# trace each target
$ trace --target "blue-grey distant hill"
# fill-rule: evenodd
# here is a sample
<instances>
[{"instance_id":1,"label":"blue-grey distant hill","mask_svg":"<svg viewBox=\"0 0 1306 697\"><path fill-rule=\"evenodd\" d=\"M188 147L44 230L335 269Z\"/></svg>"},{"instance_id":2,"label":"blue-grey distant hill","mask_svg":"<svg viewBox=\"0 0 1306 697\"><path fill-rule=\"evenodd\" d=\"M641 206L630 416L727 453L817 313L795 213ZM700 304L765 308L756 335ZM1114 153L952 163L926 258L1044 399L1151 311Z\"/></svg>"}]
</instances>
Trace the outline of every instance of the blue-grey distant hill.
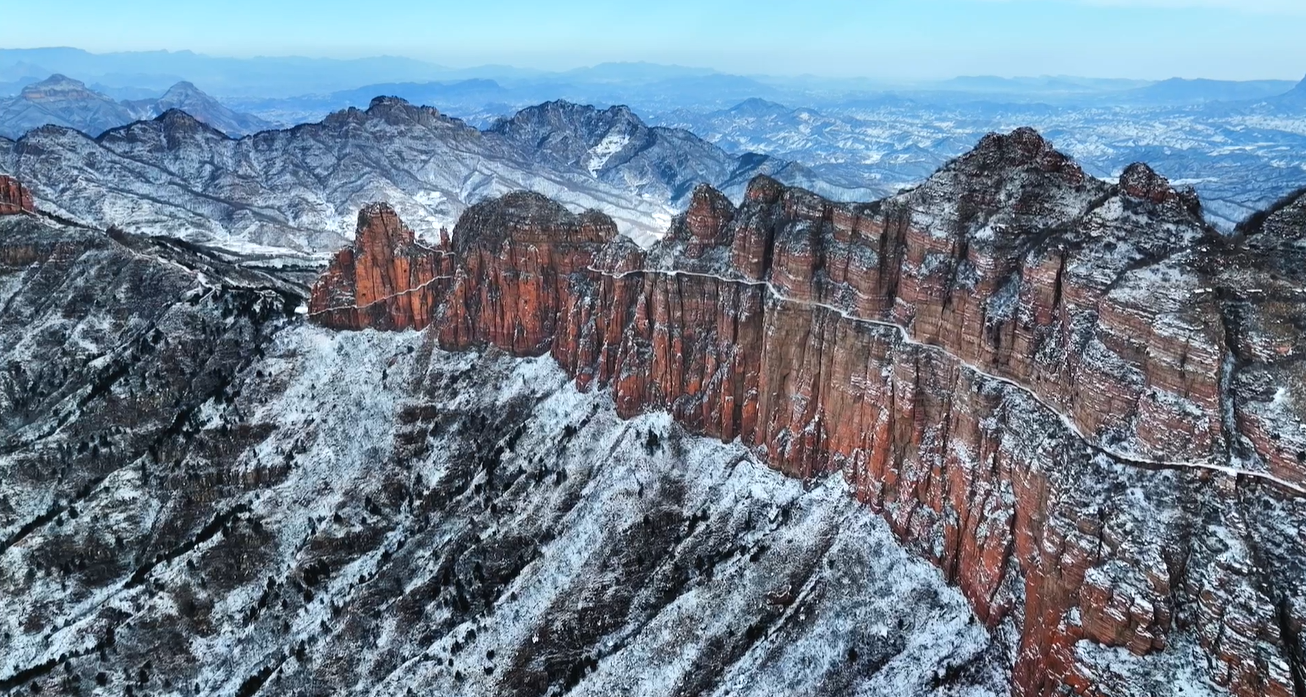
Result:
<instances>
[{"instance_id":1,"label":"blue-grey distant hill","mask_svg":"<svg viewBox=\"0 0 1306 697\"><path fill-rule=\"evenodd\" d=\"M255 132L270 127L270 123L256 116L234 111L198 89L194 84L184 81L174 84L161 95L142 99L120 101L86 86L83 82L57 74L46 79L23 86L16 96L0 99L0 136L16 138L31 130L47 125L71 128L93 136L140 119L155 117L171 109L183 110L202 122L225 133L237 135Z\"/></svg>"},{"instance_id":2,"label":"blue-grey distant hill","mask_svg":"<svg viewBox=\"0 0 1306 697\"><path fill-rule=\"evenodd\" d=\"M1294 82L1279 80L1232 81L1174 78L1130 91L1125 97L1128 103L1155 105L1172 105L1259 100L1281 95L1294 87Z\"/></svg>"}]
</instances>

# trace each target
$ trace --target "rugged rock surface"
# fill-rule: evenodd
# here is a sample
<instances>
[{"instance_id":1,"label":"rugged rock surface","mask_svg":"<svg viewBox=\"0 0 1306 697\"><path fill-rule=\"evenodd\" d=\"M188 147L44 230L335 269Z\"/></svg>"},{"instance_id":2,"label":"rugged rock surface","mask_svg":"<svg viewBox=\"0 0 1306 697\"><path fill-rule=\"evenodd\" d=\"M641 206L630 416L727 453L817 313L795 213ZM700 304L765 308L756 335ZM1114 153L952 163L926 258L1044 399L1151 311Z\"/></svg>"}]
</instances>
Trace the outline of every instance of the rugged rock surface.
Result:
<instances>
[{"instance_id":1,"label":"rugged rock surface","mask_svg":"<svg viewBox=\"0 0 1306 697\"><path fill-rule=\"evenodd\" d=\"M1002 695L1010 646L987 632L937 570L898 547L885 523L854 500L837 477L809 486L762 467L746 448L689 436L664 413L621 420L608 393L580 393L550 359L515 360L500 352L445 354L427 333L333 332L309 325L294 311L302 298L279 275L240 268L184 243L61 226L30 215L0 218L0 665L0 693L51 695L612 695L787 694ZM524 196L485 209L475 223L500 231L493 244L518 244L524 270L528 244L558 239L545 264L576 262L565 255L612 238L612 225L597 216L569 219L533 238L530 230L562 213L542 197ZM402 262L426 251L412 246L392 212L366 210L359 244L392 246L375 261L357 257L362 301L403 284ZM455 249L461 255L477 248L469 237Z\"/></svg>"},{"instance_id":2,"label":"rugged rock surface","mask_svg":"<svg viewBox=\"0 0 1306 697\"><path fill-rule=\"evenodd\" d=\"M13 178L0 175L0 215L12 215L26 212L31 213L35 212L34 204L30 192L20 182Z\"/></svg>"},{"instance_id":3,"label":"rugged rock surface","mask_svg":"<svg viewBox=\"0 0 1306 697\"><path fill-rule=\"evenodd\" d=\"M471 207L453 233L451 279L409 276L409 284L385 286L393 296L428 287L436 294L375 316L335 307L357 284L357 265L337 264L313 293L317 322L344 329L430 326L442 347L454 350L496 348L527 357L549 353L583 388L610 387L622 416L665 410L690 431L741 442L784 473L810 480L839 472L859 499L883 514L901 541L938 565L993 631L1019 630L1013 677L1015 694L1190 694L1197 690L1288 697L1304 693L1302 627L1306 617L1306 397L1299 355L1305 323L1298 200L1270 212L1253 233L1225 239L1202 221L1199 202L1143 165L1131 166L1117 184L1095 180L1030 129L992 136L912 191L871 204L839 205L764 177L753 180L738 210L711 190L699 189L664 241L646 252L613 234L614 225L599 214L574 215L536 195L517 194Z\"/></svg>"},{"instance_id":4,"label":"rugged rock surface","mask_svg":"<svg viewBox=\"0 0 1306 697\"><path fill-rule=\"evenodd\" d=\"M604 110L564 101L553 101L525 109L491 127L488 131L533 154L535 161L548 162L559 168L574 168L588 171L602 181L621 188L630 188L639 196L668 201L675 210L683 209L697 183L706 182L738 199L751 178L762 173L784 181L801 182L841 198L873 196L872 189L831 185L799 164L761 155L732 155L685 129L648 126L626 106L615 106Z\"/></svg>"},{"instance_id":5,"label":"rugged rock surface","mask_svg":"<svg viewBox=\"0 0 1306 697\"><path fill-rule=\"evenodd\" d=\"M377 204L363 208L359 213L354 245L337 253L328 270L317 282L308 307L309 314L333 325L355 328L406 329L415 327L416 318L430 317L434 313L436 300L445 296L453 271L453 257L448 251L447 235L443 235L439 247L421 244L388 205Z\"/></svg>"}]
</instances>

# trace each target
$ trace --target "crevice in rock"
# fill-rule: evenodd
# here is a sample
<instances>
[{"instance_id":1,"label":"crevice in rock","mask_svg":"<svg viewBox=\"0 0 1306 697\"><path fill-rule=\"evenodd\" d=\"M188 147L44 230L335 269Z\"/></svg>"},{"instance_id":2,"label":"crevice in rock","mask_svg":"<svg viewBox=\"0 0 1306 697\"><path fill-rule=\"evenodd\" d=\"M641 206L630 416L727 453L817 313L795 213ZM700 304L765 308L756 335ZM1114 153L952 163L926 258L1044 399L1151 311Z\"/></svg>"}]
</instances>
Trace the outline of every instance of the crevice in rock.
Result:
<instances>
[{"instance_id":1,"label":"crevice in rock","mask_svg":"<svg viewBox=\"0 0 1306 697\"><path fill-rule=\"evenodd\" d=\"M1295 697L1306 697L1306 656L1301 637L1301 628L1295 625L1292 615L1290 602L1287 596L1281 596L1276 605L1276 617L1284 650L1284 657L1289 666L1292 677Z\"/></svg>"},{"instance_id":2,"label":"crevice in rock","mask_svg":"<svg viewBox=\"0 0 1306 697\"><path fill-rule=\"evenodd\" d=\"M192 551L200 545L216 536L224 527L238 516L251 510L249 504L239 504L230 510L223 513L218 514L193 537L185 543L170 550L156 555L154 559L138 567L131 575L126 583L125 588L131 588L141 585L148 577L151 571L157 566L174 560Z\"/></svg>"}]
</instances>

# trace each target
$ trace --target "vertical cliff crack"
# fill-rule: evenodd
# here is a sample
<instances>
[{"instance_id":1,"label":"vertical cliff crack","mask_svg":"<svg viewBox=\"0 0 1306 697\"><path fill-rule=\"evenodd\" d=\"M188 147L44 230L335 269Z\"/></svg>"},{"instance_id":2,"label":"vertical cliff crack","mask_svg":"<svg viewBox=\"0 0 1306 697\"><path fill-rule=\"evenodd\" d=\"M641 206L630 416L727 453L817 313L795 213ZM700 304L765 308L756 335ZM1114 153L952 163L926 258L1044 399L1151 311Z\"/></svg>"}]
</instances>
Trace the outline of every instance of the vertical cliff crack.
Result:
<instances>
[{"instance_id":1,"label":"vertical cliff crack","mask_svg":"<svg viewBox=\"0 0 1306 697\"><path fill-rule=\"evenodd\" d=\"M1237 428L1236 405L1234 394L1234 381L1237 373L1247 361L1239 355L1239 338L1242 332L1241 308L1234 302L1226 300L1223 296L1228 294L1228 290L1223 288L1218 291L1217 299L1223 331L1224 352L1218 384L1219 402L1226 459L1231 467L1243 459L1242 446L1237 437Z\"/></svg>"},{"instance_id":2,"label":"vertical cliff crack","mask_svg":"<svg viewBox=\"0 0 1306 697\"><path fill-rule=\"evenodd\" d=\"M1289 666L1292 678L1295 697L1306 697L1306 656L1303 652L1304 648L1302 644L1300 630L1293 626L1290 602L1287 596L1281 596L1276 607L1276 615L1284 650L1284 656Z\"/></svg>"},{"instance_id":3,"label":"vertical cliff crack","mask_svg":"<svg viewBox=\"0 0 1306 697\"><path fill-rule=\"evenodd\" d=\"M137 568L125 584L125 588L131 588L139 585L144 582L152 570L161 564L171 561L184 555L215 536L230 522L243 513L248 512L251 507L247 504L241 504L224 513L218 514L190 540L167 551L156 555L154 559Z\"/></svg>"},{"instance_id":4,"label":"vertical cliff crack","mask_svg":"<svg viewBox=\"0 0 1306 697\"><path fill-rule=\"evenodd\" d=\"M1063 247L1059 256L1057 269L1054 278L1053 297L1051 309L1055 312L1061 305L1063 297L1063 291L1064 275L1068 253L1069 252Z\"/></svg>"}]
</instances>

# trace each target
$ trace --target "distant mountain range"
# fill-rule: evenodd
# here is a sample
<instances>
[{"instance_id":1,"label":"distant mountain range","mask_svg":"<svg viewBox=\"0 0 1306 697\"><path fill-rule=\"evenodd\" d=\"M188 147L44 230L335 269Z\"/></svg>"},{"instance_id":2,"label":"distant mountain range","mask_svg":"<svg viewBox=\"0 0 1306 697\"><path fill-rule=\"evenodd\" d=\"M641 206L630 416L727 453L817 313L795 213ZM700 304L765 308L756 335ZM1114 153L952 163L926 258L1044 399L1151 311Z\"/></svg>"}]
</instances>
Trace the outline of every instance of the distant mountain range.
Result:
<instances>
[{"instance_id":1,"label":"distant mountain range","mask_svg":"<svg viewBox=\"0 0 1306 697\"><path fill-rule=\"evenodd\" d=\"M1205 81L1172 81L1137 90L1153 95L1131 106L1092 108L1034 103L972 102L940 103L896 96L853 101L824 108L788 105L756 98L719 111L685 109L649 114L652 123L688 130L732 153L759 153L802 163L819 177L893 189L914 185L990 131L1032 126L1045 133L1098 177L1118 176L1129 164L1145 160L1173 179L1197 188L1212 223L1229 230L1251 213L1306 185L1306 81L1265 97L1223 102L1215 96L1248 96L1283 87L1277 83L1251 85ZM1204 94L1212 98L1203 104L1175 104L1183 94L1190 101Z\"/></svg>"},{"instance_id":2,"label":"distant mountain range","mask_svg":"<svg viewBox=\"0 0 1306 697\"><path fill-rule=\"evenodd\" d=\"M1287 93L1271 99L1270 103L1281 108L1300 109L1306 109L1306 79L1303 79L1296 87Z\"/></svg>"},{"instance_id":3,"label":"distant mountain range","mask_svg":"<svg viewBox=\"0 0 1306 697\"><path fill-rule=\"evenodd\" d=\"M1177 79L1155 82L1056 76L1032 78L964 77L940 82L892 85L860 80L727 75L710 70L640 63L615 63L555 73L498 66L457 69L403 59L324 61L301 59L217 59L190 53L92 54L68 49L0 50L0 86L15 86L16 96L0 99L0 135L13 139L46 124L82 131L107 148L101 133L177 109L228 137L330 122L350 107L369 114L377 94L434 107L481 140L444 157L453 174L396 179L397 162L376 168L395 191L439 197L410 201L404 218L433 227L447 224L468 203L507 187L532 181L575 206L596 206L613 214L636 236L664 230L662 224L695 183L709 182L737 194L741 176L761 170L835 198L872 198L920 181L992 129L1037 126L1099 176L1114 177L1133 161L1150 161L1171 178L1198 188L1212 222L1229 230L1251 212L1306 184L1306 85L1273 80L1239 82ZM346 173L338 191L310 190L304 200L254 222L235 224L238 215L198 215L194 221L215 234L314 251L319 234L346 235L351 223L339 217L354 193ZM145 194L125 209L116 185L104 181L103 200L86 199L93 218L159 225L179 219ZM202 192L240 206L253 201L240 188ZM393 157L389 142L376 133L374 163ZM33 82L53 65L71 71L85 82L58 75ZM437 149L419 142L410 154L431 157ZM191 80L217 88L220 99L199 90ZM317 178L316 163L303 167L304 182ZM333 163L347 157L330 150L320 156ZM588 112L571 111L575 104L595 104Z\"/></svg>"},{"instance_id":4,"label":"distant mountain range","mask_svg":"<svg viewBox=\"0 0 1306 697\"><path fill-rule=\"evenodd\" d=\"M397 57L378 57L353 60L259 57L244 59L207 56L189 51L151 51L96 54L76 48L54 47L30 49L0 49L0 76L8 66L19 64L36 67L29 74L65 74L110 88L133 87L154 89L159 93L178 81L189 80L206 86L213 92L222 96L321 93L388 80L432 80L443 76L448 69L427 62Z\"/></svg>"},{"instance_id":5,"label":"distant mountain range","mask_svg":"<svg viewBox=\"0 0 1306 697\"><path fill-rule=\"evenodd\" d=\"M418 90L479 90L492 81L502 90L490 100L519 107L558 98L601 105L626 104L642 112L675 108L723 108L752 97L825 108L847 101L889 94L935 103L952 103L978 100L1069 105L1156 105L1265 98L1288 91L1293 83L1279 80L1233 81L1175 79L1158 81L1062 76L1015 77L967 76L935 81L894 81L806 76L733 75L710 69L646 63L610 63L564 71L547 71L500 65L453 68L419 60L386 56L351 60L315 59L298 57L220 58L184 51L129 52L97 54L70 48L0 49L0 94L56 73L75 77L103 93L123 99L137 99L142 90L158 94L179 81L193 81L228 103L276 105L280 112L318 109L317 117L346 106L364 106L375 94L395 94L416 102L427 101ZM308 106L327 97L335 98L330 103Z\"/></svg>"},{"instance_id":6,"label":"distant mountain range","mask_svg":"<svg viewBox=\"0 0 1306 697\"><path fill-rule=\"evenodd\" d=\"M1236 82L1201 79L1185 79L1175 78L1135 89L1123 95L1126 102L1149 105L1168 105L1201 104L1211 102L1234 102L1264 99L1276 97L1294 88L1295 83L1290 81L1266 80Z\"/></svg>"},{"instance_id":7,"label":"distant mountain range","mask_svg":"<svg viewBox=\"0 0 1306 697\"><path fill-rule=\"evenodd\" d=\"M648 126L627 108L600 109L557 101L528 109L484 132L429 107L418 107L396 97L375 98L365 111L352 108L335 113L320 122L235 139L177 109L91 137L69 126L42 126L15 140L0 139L0 172L14 174L30 186L43 206L70 219L142 232L170 234L238 250L290 249L313 254L337 249L352 231L356 211L369 201L389 200L420 233L434 237L474 202L520 188L540 191L578 209L595 208L615 217L624 232L642 242L662 233L698 183L707 182L738 198L751 178L762 173L842 199L872 198L884 192L825 179L800 165L758 154L732 155L684 130Z\"/></svg>"},{"instance_id":8,"label":"distant mountain range","mask_svg":"<svg viewBox=\"0 0 1306 697\"><path fill-rule=\"evenodd\" d=\"M629 68L632 75L650 72L650 80L595 77L622 74L626 68L600 66L582 74L569 73L517 78L498 76L419 82L382 82L330 93L270 98L238 98L231 101L234 107L286 125L316 119L346 106L365 106L377 93L400 96L415 103L434 104L473 123L485 125L527 106L555 99L599 105L626 105L644 114L682 109L700 112L726 109L752 98L822 109L911 104L921 106L982 108L997 104L1067 108L1147 108L1249 104L1282 96L1294 88L1295 82L1278 80L1236 81L1174 79L1153 83L1139 81L1066 78L1017 79L995 78L959 78L938 83L869 86L801 84L772 78L709 74L668 74Z\"/></svg>"},{"instance_id":9,"label":"distant mountain range","mask_svg":"<svg viewBox=\"0 0 1306 697\"><path fill-rule=\"evenodd\" d=\"M112 128L125 125L143 118L152 118L172 109L182 109L210 126L231 134L241 135L270 127L270 123L255 116L235 112L201 91L190 82L178 82L157 99L145 99L120 102L89 88L82 82L57 74L44 80L26 85L16 97L0 100L0 135L14 139L31 130L47 124L75 129L94 136Z\"/></svg>"}]
</instances>

